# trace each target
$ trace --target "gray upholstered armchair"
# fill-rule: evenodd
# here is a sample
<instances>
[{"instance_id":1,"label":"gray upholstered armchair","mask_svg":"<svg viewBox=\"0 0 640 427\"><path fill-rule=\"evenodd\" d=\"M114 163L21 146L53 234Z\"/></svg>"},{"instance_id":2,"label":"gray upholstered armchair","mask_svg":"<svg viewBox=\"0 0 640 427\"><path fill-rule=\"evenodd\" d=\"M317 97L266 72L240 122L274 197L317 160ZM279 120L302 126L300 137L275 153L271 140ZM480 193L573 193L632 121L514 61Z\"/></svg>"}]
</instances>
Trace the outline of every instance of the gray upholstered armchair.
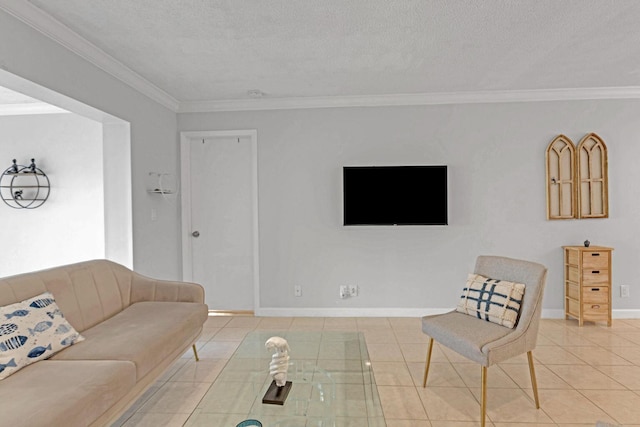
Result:
<instances>
[{"instance_id":1,"label":"gray upholstered armchair","mask_svg":"<svg viewBox=\"0 0 640 427\"><path fill-rule=\"evenodd\" d=\"M527 353L536 408L540 408L533 362L532 351L535 347L541 313L543 292L547 269L542 265L526 261L494 256L478 256L474 272L485 277L525 284L525 289L517 324L513 329L493 323L456 311L438 315L426 316L422 318L422 331L430 337L423 382L423 388L426 385L434 340L444 346L481 365L481 426L485 426L487 368L492 365L521 354Z\"/></svg>"}]
</instances>

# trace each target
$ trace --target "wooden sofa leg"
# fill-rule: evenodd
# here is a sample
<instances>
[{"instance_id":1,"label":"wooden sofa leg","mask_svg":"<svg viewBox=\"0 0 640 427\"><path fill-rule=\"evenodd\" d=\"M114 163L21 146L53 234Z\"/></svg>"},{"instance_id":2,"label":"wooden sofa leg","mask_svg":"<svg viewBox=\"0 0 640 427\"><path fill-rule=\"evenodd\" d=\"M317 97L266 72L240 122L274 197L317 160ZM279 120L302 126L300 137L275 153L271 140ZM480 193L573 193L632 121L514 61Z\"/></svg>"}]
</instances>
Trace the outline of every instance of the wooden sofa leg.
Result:
<instances>
[{"instance_id":1,"label":"wooden sofa leg","mask_svg":"<svg viewBox=\"0 0 640 427\"><path fill-rule=\"evenodd\" d=\"M486 402L487 377L487 367L482 365L481 378L481 416L480 423L481 427L485 427Z\"/></svg>"},{"instance_id":2,"label":"wooden sofa leg","mask_svg":"<svg viewBox=\"0 0 640 427\"><path fill-rule=\"evenodd\" d=\"M197 351L195 344L193 344L192 347L196 362L197 361L199 361L199 359Z\"/></svg>"},{"instance_id":3,"label":"wooden sofa leg","mask_svg":"<svg viewBox=\"0 0 640 427\"><path fill-rule=\"evenodd\" d=\"M426 386L427 378L430 365L430 360L431 358L434 339L430 338L429 344L428 351L425 364L425 369L423 381L423 388L427 387Z\"/></svg>"},{"instance_id":4,"label":"wooden sofa leg","mask_svg":"<svg viewBox=\"0 0 640 427\"><path fill-rule=\"evenodd\" d=\"M537 384L533 360L532 352L528 350L527 354L531 380L533 391L535 401L536 409L540 408L538 393Z\"/></svg>"}]
</instances>

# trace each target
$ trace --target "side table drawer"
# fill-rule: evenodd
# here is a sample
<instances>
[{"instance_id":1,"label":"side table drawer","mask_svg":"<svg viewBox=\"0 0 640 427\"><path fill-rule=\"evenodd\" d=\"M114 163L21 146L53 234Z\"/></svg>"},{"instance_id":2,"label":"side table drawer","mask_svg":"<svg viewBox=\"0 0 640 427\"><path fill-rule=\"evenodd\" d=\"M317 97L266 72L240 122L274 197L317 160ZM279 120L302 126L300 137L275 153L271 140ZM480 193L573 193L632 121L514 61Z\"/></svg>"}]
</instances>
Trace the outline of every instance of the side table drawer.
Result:
<instances>
[{"instance_id":1,"label":"side table drawer","mask_svg":"<svg viewBox=\"0 0 640 427\"><path fill-rule=\"evenodd\" d=\"M584 252L582 255L582 269L607 269L609 261L608 252L595 252Z\"/></svg>"},{"instance_id":2,"label":"side table drawer","mask_svg":"<svg viewBox=\"0 0 640 427\"><path fill-rule=\"evenodd\" d=\"M585 320L598 321L608 321L608 304L597 304L591 303L593 304L583 304L583 316Z\"/></svg>"},{"instance_id":3,"label":"side table drawer","mask_svg":"<svg viewBox=\"0 0 640 427\"><path fill-rule=\"evenodd\" d=\"M583 269L582 274L582 282L583 286L590 286L600 284L604 285L608 285L609 279L609 273L608 269L592 269Z\"/></svg>"},{"instance_id":4,"label":"side table drawer","mask_svg":"<svg viewBox=\"0 0 640 427\"><path fill-rule=\"evenodd\" d=\"M588 305L597 304L602 304L607 305L609 302L609 287L583 287L582 294L583 297L582 302Z\"/></svg>"}]
</instances>

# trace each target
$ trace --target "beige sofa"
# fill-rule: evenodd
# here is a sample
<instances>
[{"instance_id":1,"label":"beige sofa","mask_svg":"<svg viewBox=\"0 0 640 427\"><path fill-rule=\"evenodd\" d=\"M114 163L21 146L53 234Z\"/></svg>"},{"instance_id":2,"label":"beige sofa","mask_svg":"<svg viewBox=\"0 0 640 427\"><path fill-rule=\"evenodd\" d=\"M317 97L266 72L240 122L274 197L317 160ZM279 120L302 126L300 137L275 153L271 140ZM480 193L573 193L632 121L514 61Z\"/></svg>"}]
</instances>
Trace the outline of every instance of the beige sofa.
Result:
<instances>
[{"instance_id":1,"label":"beige sofa","mask_svg":"<svg viewBox=\"0 0 640 427\"><path fill-rule=\"evenodd\" d=\"M208 314L203 288L196 284L154 280L138 274L118 264L104 260L94 260L0 279L0 307L22 301L47 291L53 294L60 309L68 321L86 339L63 350L52 357L27 366L0 382L0 424L10 426L99 426L108 425L115 420L175 361L182 356L199 337Z\"/></svg>"}]
</instances>

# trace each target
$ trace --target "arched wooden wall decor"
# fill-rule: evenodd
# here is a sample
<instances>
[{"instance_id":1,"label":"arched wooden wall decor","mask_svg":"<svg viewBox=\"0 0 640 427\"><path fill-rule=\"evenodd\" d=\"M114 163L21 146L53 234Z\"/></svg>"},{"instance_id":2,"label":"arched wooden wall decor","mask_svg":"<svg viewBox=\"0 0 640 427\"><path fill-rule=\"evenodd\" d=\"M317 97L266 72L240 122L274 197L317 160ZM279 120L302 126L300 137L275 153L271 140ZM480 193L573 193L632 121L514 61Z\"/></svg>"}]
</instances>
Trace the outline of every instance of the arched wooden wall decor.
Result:
<instances>
[{"instance_id":1,"label":"arched wooden wall decor","mask_svg":"<svg viewBox=\"0 0 640 427\"><path fill-rule=\"evenodd\" d=\"M594 133L590 133L582 139L577 148L577 155L576 159L577 167L576 179L577 185L578 218L608 218L608 164L607 147L599 136Z\"/></svg>"},{"instance_id":2,"label":"arched wooden wall decor","mask_svg":"<svg viewBox=\"0 0 640 427\"><path fill-rule=\"evenodd\" d=\"M572 141L564 135L558 135L549 145L546 151L547 209L547 219L571 219L577 217L576 210L575 162L575 147Z\"/></svg>"}]
</instances>

